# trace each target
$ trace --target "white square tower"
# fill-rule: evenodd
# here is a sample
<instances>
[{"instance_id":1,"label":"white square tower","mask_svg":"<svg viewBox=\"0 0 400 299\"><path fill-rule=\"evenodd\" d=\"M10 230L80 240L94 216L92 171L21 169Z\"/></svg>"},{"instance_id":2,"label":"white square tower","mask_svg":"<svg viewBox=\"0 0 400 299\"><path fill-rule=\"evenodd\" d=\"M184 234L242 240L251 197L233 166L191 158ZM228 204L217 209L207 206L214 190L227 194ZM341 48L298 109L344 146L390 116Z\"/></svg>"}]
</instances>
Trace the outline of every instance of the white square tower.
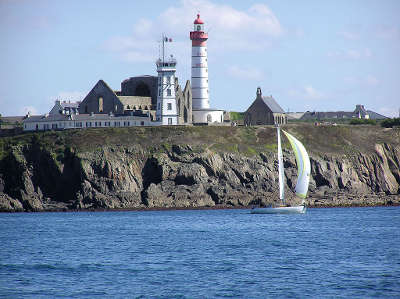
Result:
<instances>
[{"instance_id":1,"label":"white square tower","mask_svg":"<svg viewBox=\"0 0 400 299\"><path fill-rule=\"evenodd\" d=\"M176 67L177 61L172 56L166 59L164 57L164 42L165 38L163 36L163 57L158 59L156 63L157 67L158 77L158 93L157 98L156 117L157 121L164 125L178 125L178 119L177 106L175 92L175 77Z\"/></svg>"}]
</instances>

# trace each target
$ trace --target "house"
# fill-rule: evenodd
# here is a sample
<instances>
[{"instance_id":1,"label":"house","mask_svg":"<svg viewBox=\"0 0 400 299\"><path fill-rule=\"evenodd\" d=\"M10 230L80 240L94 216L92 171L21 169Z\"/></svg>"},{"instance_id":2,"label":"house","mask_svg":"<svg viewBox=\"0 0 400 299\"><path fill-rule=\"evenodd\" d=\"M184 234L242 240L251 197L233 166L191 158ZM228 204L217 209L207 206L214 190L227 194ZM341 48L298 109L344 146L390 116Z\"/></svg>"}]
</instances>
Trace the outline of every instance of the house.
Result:
<instances>
[{"instance_id":1,"label":"house","mask_svg":"<svg viewBox=\"0 0 400 299\"><path fill-rule=\"evenodd\" d=\"M283 110L272 96L268 97L263 97L260 86L257 89L256 98L254 101L246 111L244 118L244 123L246 126L257 125L281 125L287 123L287 118Z\"/></svg>"},{"instance_id":2,"label":"house","mask_svg":"<svg viewBox=\"0 0 400 299\"><path fill-rule=\"evenodd\" d=\"M105 127L103 128L112 127L121 127L144 126L160 125L156 122L152 122L149 114L139 114L116 116L111 113L109 114L96 114L92 113L90 114L72 114L68 115L62 114L56 114L50 115L50 114L35 116L27 116L23 122L23 126L24 131L39 131L54 130L77 129L98 127L96 128Z\"/></svg>"},{"instance_id":3,"label":"house","mask_svg":"<svg viewBox=\"0 0 400 299\"><path fill-rule=\"evenodd\" d=\"M351 119L355 118L364 119L376 119L374 120L382 119L386 119L387 117L377 113L370 110L366 110L364 106L359 104L356 107L354 111L345 111L323 112L318 112L312 111L314 112L306 111L300 119L303 120L316 120L321 121L319 120L336 119Z\"/></svg>"},{"instance_id":4,"label":"house","mask_svg":"<svg viewBox=\"0 0 400 299\"><path fill-rule=\"evenodd\" d=\"M52 115L61 114L70 115L75 114L79 114L79 107L80 101L76 102L64 101L57 100L56 99L55 104L48 114Z\"/></svg>"}]
</instances>

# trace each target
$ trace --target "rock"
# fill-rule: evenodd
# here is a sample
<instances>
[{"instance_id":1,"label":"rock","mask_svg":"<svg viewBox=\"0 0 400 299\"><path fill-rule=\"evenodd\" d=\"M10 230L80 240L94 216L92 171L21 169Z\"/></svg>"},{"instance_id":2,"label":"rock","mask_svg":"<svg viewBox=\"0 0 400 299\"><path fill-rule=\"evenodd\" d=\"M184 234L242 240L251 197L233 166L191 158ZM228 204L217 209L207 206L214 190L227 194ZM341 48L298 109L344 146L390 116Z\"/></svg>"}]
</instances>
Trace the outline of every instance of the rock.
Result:
<instances>
[{"instance_id":1,"label":"rock","mask_svg":"<svg viewBox=\"0 0 400 299\"><path fill-rule=\"evenodd\" d=\"M62 162L58 161L45 149L33 145L25 147L13 146L8 154L0 160L0 211L31 211L81 209L131 209L154 208L179 208L245 206L256 204L268 205L279 202L276 154L270 153L262 153L258 156L248 157L234 153L218 153L207 149L195 152L190 145L174 145L169 150L165 149L161 152L151 152L140 146L104 146L98 149L79 153L69 150L65 151ZM389 144L377 144L374 152L365 153L357 152L351 155L311 154L312 176L310 180L309 197L308 204L318 206L378 205L399 204L400 188L400 148ZM297 181L297 171L294 155L289 152L284 157L287 202L298 202L292 191Z\"/></svg>"},{"instance_id":2,"label":"rock","mask_svg":"<svg viewBox=\"0 0 400 299\"><path fill-rule=\"evenodd\" d=\"M6 194L1 192L0 193L0 212L19 212L24 211L23 205L17 200L12 198Z\"/></svg>"}]
</instances>

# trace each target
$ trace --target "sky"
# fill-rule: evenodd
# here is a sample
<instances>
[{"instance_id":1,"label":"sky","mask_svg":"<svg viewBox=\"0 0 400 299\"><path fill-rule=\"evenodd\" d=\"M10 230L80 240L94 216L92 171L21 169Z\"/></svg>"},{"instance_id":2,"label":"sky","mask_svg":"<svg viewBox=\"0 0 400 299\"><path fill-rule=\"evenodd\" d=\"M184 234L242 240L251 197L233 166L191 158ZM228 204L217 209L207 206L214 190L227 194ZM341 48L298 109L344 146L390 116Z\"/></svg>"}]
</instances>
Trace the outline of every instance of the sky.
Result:
<instances>
[{"instance_id":1,"label":"sky","mask_svg":"<svg viewBox=\"0 0 400 299\"><path fill-rule=\"evenodd\" d=\"M261 87L263 95L272 95L285 111L295 112L314 111L353 111L356 104L363 104L365 108L390 117L399 117L400 103L400 0L309 0L231 1L209 0L156 1L46 0L0 0L0 113L4 116L25 115L28 111L35 115L49 112L56 99L73 101L82 100L99 79L103 79L113 90L120 90L120 84L126 78L143 75L157 75L155 62L159 55L159 44L163 33L174 41L167 44L167 52L177 58L177 76L182 87L190 77L191 42L188 35L199 12L209 36L208 42L209 84L211 107L231 111L245 111L255 99L257 87Z\"/></svg>"}]
</instances>

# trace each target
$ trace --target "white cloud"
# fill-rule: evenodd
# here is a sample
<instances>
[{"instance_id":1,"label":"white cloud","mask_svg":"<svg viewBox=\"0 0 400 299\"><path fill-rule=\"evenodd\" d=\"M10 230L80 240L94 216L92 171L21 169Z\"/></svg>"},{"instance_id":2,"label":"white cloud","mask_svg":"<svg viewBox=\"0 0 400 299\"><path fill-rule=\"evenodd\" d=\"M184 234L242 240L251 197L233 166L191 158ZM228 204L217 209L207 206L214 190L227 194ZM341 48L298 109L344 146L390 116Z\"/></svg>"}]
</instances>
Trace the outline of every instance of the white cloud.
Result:
<instances>
[{"instance_id":1,"label":"white cloud","mask_svg":"<svg viewBox=\"0 0 400 299\"><path fill-rule=\"evenodd\" d=\"M318 91L310 85L308 86L306 86L303 88L306 99L307 98L314 100L320 99L324 97L323 93L322 93L319 91Z\"/></svg>"},{"instance_id":2,"label":"white cloud","mask_svg":"<svg viewBox=\"0 0 400 299\"><path fill-rule=\"evenodd\" d=\"M227 71L230 76L241 79L250 80L261 80L265 78L265 76L262 71L256 68L252 67L240 67L235 65L228 67Z\"/></svg>"},{"instance_id":3,"label":"white cloud","mask_svg":"<svg viewBox=\"0 0 400 299\"><path fill-rule=\"evenodd\" d=\"M380 107L377 112L385 116L393 118L396 117L400 117L400 112L399 107Z\"/></svg>"},{"instance_id":4,"label":"white cloud","mask_svg":"<svg viewBox=\"0 0 400 299\"><path fill-rule=\"evenodd\" d=\"M353 60L366 59L372 57L372 51L368 48L364 48L366 49L353 49L343 50L331 51L327 53L327 56L333 58L338 59Z\"/></svg>"},{"instance_id":5,"label":"white cloud","mask_svg":"<svg viewBox=\"0 0 400 299\"><path fill-rule=\"evenodd\" d=\"M345 83L347 83L350 85L357 85L374 87L378 85L379 85L380 82L379 79L372 75L369 75L365 76L350 76L346 77L343 79Z\"/></svg>"},{"instance_id":6,"label":"white cloud","mask_svg":"<svg viewBox=\"0 0 400 299\"><path fill-rule=\"evenodd\" d=\"M375 86L379 84L379 80L375 77L371 75L369 75L365 78L365 82L368 84L366 85Z\"/></svg>"},{"instance_id":7,"label":"white cloud","mask_svg":"<svg viewBox=\"0 0 400 299\"><path fill-rule=\"evenodd\" d=\"M375 27L375 36L380 39L384 39L391 40L395 39L398 40L400 39L400 28L395 26L392 26L380 25Z\"/></svg>"},{"instance_id":8,"label":"white cloud","mask_svg":"<svg viewBox=\"0 0 400 299\"><path fill-rule=\"evenodd\" d=\"M55 98L62 101L72 101L70 102L82 101L87 94L87 92L75 91L62 91L58 93L58 94Z\"/></svg>"},{"instance_id":9,"label":"white cloud","mask_svg":"<svg viewBox=\"0 0 400 299\"><path fill-rule=\"evenodd\" d=\"M339 35L348 40L359 40L360 38L361 37L359 32L343 31L338 33L340 34Z\"/></svg>"},{"instance_id":10,"label":"white cloud","mask_svg":"<svg viewBox=\"0 0 400 299\"><path fill-rule=\"evenodd\" d=\"M29 113L32 115L36 115L38 114L38 110L33 106L25 106L21 108L19 114L21 115L25 115Z\"/></svg>"},{"instance_id":11,"label":"white cloud","mask_svg":"<svg viewBox=\"0 0 400 299\"><path fill-rule=\"evenodd\" d=\"M205 0L182 0L179 4L169 7L157 17L154 21L142 18L134 24L131 36L118 36L112 37L105 41L104 48L109 51L116 53L122 60L133 62L145 62L154 61L158 56L157 41L161 39L161 34L165 33L168 37L172 37L174 42L168 45L169 50L178 58L178 62L190 59L190 50L189 31L193 30L193 22L200 8L201 10L201 17L204 21L210 39L209 46L216 57L220 53L224 53L228 48L230 52L256 50L262 50L271 45L273 40L283 35L284 31L278 19L265 4L254 4L246 10L238 10L227 4L220 4Z\"/></svg>"},{"instance_id":12,"label":"white cloud","mask_svg":"<svg viewBox=\"0 0 400 299\"><path fill-rule=\"evenodd\" d=\"M289 96L305 100L320 100L326 98L326 94L318 90L312 86L311 85L307 85L300 88L288 90L287 92Z\"/></svg>"}]
</instances>

